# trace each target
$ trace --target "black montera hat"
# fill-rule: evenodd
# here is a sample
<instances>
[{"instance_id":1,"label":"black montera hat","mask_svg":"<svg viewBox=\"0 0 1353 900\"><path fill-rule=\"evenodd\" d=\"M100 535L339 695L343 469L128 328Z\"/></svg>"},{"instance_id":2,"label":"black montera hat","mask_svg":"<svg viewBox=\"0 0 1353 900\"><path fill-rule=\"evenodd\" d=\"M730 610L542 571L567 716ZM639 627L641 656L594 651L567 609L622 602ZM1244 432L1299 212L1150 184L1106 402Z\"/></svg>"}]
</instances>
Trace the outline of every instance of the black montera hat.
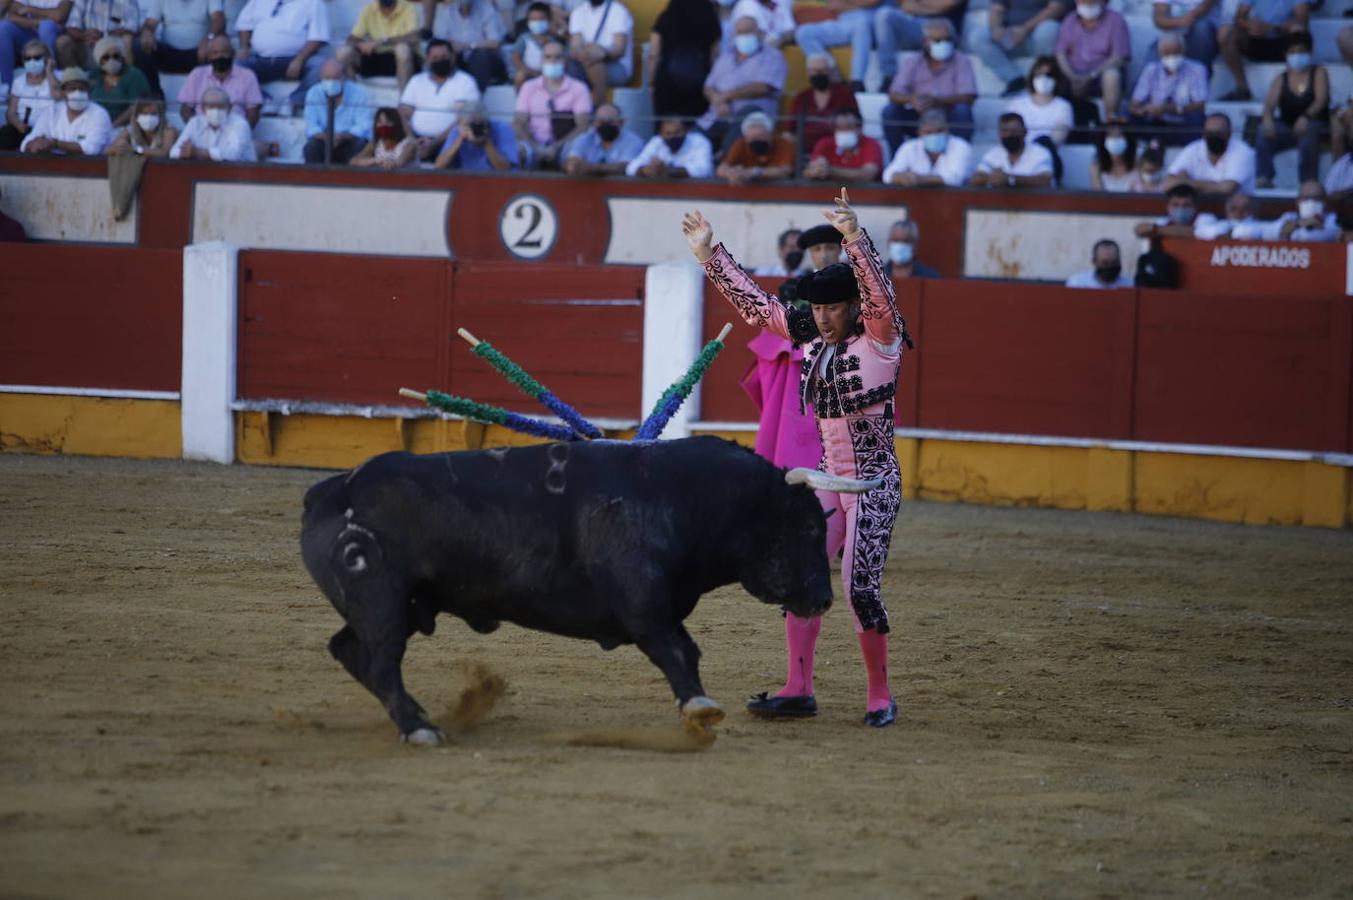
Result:
<instances>
[{"instance_id":1,"label":"black montera hat","mask_svg":"<svg viewBox=\"0 0 1353 900\"><path fill-rule=\"evenodd\" d=\"M804 250L817 245L830 243L840 245L842 238L841 233L830 224L822 224L802 231L797 240L798 249Z\"/></svg>"},{"instance_id":2,"label":"black montera hat","mask_svg":"<svg viewBox=\"0 0 1353 900\"><path fill-rule=\"evenodd\" d=\"M859 298L860 292L854 273L850 265L846 263L835 263L815 272L801 277L797 283L796 298L813 304L829 304L852 301Z\"/></svg>"}]
</instances>

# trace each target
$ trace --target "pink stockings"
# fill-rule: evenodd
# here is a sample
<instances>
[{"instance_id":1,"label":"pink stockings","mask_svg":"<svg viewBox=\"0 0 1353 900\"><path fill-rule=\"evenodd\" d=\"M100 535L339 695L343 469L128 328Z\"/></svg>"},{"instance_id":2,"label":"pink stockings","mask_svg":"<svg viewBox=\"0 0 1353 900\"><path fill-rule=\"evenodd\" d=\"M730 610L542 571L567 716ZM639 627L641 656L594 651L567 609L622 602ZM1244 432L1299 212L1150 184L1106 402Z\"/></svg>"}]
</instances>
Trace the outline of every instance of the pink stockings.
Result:
<instances>
[{"instance_id":1,"label":"pink stockings","mask_svg":"<svg viewBox=\"0 0 1353 900\"><path fill-rule=\"evenodd\" d=\"M816 642L822 628L822 617L804 618L786 613L785 627L788 660L786 684L775 696L805 696L814 694L813 675ZM887 708L892 700L888 679L888 634L876 631L856 631L865 664L867 677L867 711L872 712Z\"/></svg>"}]
</instances>

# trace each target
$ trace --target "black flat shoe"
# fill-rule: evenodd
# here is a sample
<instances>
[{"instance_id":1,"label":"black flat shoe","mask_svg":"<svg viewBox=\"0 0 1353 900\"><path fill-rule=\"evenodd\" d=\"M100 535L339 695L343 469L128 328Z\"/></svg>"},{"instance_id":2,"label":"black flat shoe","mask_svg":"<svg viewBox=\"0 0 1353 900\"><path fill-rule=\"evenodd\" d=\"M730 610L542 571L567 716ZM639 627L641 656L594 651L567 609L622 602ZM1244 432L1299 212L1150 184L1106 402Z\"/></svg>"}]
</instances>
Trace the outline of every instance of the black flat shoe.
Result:
<instances>
[{"instance_id":1,"label":"black flat shoe","mask_svg":"<svg viewBox=\"0 0 1353 900\"><path fill-rule=\"evenodd\" d=\"M863 722L868 726L876 728L882 728L893 724L896 719L897 709L897 705L895 701L891 701L887 708L865 713Z\"/></svg>"},{"instance_id":2,"label":"black flat shoe","mask_svg":"<svg viewBox=\"0 0 1353 900\"><path fill-rule=\"evenodd\" d=\"M817 711L816 701L814 695L773 697L764 692L752 697L746 708L754 715L764 718L803 718L815 716Z\"/></svg>"}]
</instances>

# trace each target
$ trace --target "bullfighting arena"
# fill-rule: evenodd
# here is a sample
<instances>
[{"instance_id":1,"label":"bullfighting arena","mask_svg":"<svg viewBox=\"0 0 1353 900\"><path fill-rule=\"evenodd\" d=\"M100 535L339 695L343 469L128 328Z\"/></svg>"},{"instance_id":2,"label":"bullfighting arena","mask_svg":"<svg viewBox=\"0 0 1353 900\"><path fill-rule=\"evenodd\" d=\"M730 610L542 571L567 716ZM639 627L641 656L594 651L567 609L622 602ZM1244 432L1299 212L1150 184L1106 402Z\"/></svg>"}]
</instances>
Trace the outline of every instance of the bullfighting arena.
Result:
<instances>
[{"instance_id":1,"label":"bullfighting arena","mask_svg":"<svg viewBox=\"0 0 1353 900\"><path fill-rule=\"evenodd\" d=\"M781 618L734 587L707 596L688 623L702 648L705 688L730 712L709 751L676 753L565 745L558 735L583 730L675 728L676 716L666 682L640 654L505 627L484 637L443 616L435 636L414 638L404 668L411 689L452 737L440 750L404 747L383 710L325 652L339 619L305 575L297 549L301 494L323 473L299 470L9 455L0 458L5 555L0 584L0 894L6 897L662 897L1353 896L1353 532L1240 526L1135 516L907 503L898 523L885 585L894 620L893 665L902 713L896 728L862 728L864 676L844 609L830 612L820 648L817 719L800 723L756 722L740 708L748 693L776 687L783 676ZM453 726L444 712L467 686L468 661L505 677L508 691L474 729Z\"/></svg>"}]
</instances>

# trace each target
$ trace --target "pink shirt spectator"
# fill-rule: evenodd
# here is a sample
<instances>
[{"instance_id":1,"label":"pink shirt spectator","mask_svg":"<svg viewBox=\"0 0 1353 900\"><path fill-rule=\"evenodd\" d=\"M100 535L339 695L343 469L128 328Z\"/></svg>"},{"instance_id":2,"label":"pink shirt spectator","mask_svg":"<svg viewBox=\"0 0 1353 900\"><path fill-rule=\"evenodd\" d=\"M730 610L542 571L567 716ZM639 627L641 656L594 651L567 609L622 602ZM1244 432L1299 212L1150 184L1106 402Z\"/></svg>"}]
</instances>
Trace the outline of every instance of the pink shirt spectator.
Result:
<instances>
[{"instance_id":1,"label":"pink shirt spectator","mask_svg":"<svg viewBox=\"0 0 1353 900\"><path fill-rule=\"evenodd\" d=\"M518 92L515 108L516 113L528 115L528 129L533 139L542 144L549 144L555 141L551 121L552 116L566 114L571 118L576 114L589 114L592 110L591 92L584 83L572 77L565 75L558 90L551 94L542 75L525 81Z\"/></svg>"},{"instance_id":2,"label":"pink shirt spectator","mask_svg":"<svg viewBox=\"0 0 1353 900\"><path fill-rule=\"evenodd\" d=\"M1129 30L1124 17L1112 9L1105 9L1094 28L1086 28L1081 18L1073 13L1064 18L1060 31L1056 50L1058 54L1065 54L1073 70L1078 74L1088 73L1100 67L1107 59L1115 57L1128 60L1131 54Z\"/></svg>"},{"instance_id":3,"label":"pink shirt spectator","mask_svg":"<svg viewBox=\"0 0 1353 900\"><path fill-rule=\"evenodd\" d=\"M923 54L917 53L904 59L889 87L889 92L911 96L946 97L978 94L972 62L966 54L956 53L936 71L932 70Z\"/></svg>"},{"instance_id":4,"label":"pink shirt spectator","mask_svg":"<svg viewBox=\"0 0 1353 900\"><path fill-rule=\"evenodd\" d=\"M263 100L258 80L253 71L235 63L223 81L215 75L211 65L202 65L192 69L178 96L178 103L194 106L200 112L200 102L202 95L208 88L213 86L222 88L231 99L234 111L245 116L247 107L260 106Z\"/></svg>"}]
</instances>

